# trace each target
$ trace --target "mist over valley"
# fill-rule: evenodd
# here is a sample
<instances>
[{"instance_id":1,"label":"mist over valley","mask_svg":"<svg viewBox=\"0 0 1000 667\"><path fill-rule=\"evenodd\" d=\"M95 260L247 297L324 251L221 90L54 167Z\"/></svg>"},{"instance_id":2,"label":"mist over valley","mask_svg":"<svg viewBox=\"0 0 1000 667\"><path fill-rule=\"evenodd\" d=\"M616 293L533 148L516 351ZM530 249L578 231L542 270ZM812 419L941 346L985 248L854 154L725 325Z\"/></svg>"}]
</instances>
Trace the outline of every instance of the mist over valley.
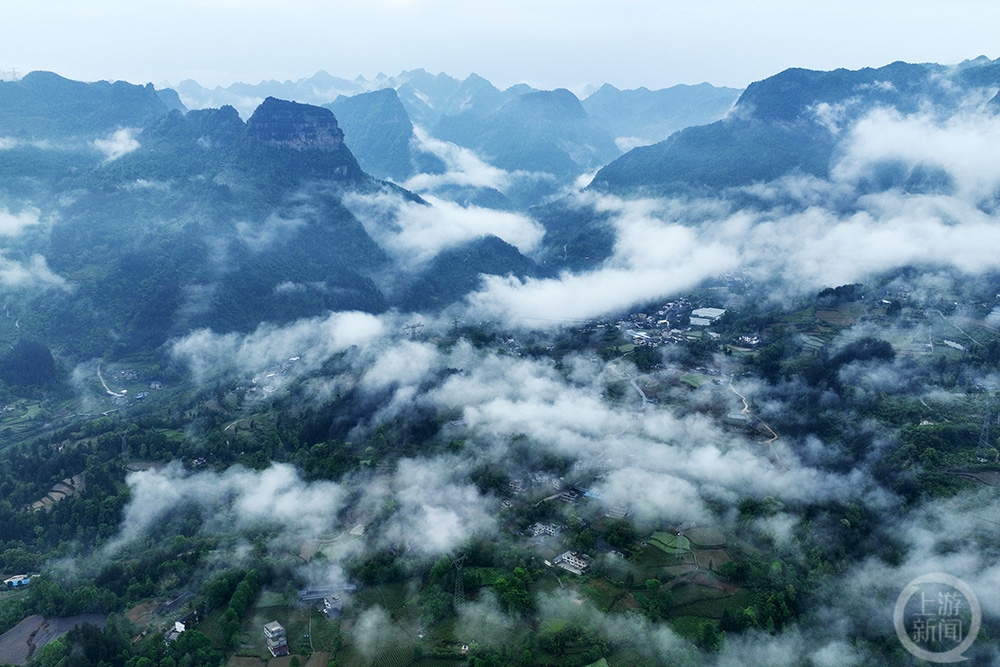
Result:
<instances>
[{"instance_id":1,"label":"mist over valley","mask_svg":"<svg viewBox=\"0 0 1000 667\"><path fill-rule=\"evenodd\" d=\"M72 80L44 71L0 80L0 552L0 665L281 665L910 665L933 653L997 665L1000 388L1000 62L981 57L954 65L896 63L858 70L788 69L739 90L703 84L654 90L595 87L586 95L413 70L372 79L329 76L207 88L190 79L172 87ZM922 615L911 582L938 572L951 576L926 588ZM910 622L934 615L941 633Z\"/></svg>"}]
</instances>

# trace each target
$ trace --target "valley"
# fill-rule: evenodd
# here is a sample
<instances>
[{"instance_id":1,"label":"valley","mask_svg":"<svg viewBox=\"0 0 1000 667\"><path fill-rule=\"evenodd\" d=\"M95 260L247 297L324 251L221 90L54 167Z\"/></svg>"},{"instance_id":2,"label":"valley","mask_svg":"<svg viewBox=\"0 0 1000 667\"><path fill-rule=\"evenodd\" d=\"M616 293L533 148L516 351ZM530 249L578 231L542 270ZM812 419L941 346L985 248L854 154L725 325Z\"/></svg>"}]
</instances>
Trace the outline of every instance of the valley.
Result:
<instances>
[{"instance_id":1,"label":"valley","mask_svg":"<svg viewBox=\"0 0 1000 667\"><path fill-rule=\"evenodd\" d=\"M995 586L1000 368L1000 265L995 254L1000 173L992 167L1000 64L979 57L956 65L912 64L823 72L791 68L739 91L708 86L650 91L599 87L589 96L411 71L373 81L330 77L209 91L190 81L174 90L118 82L85 84L40 71L0 84L0 284L5 304L0 339L0 659L21 666L109 664L115 667L443 665L916 664L892 624L892 606L909 582L930 571L959 576L981 599L973 664L991 664L1000 617L988 594Z\"/></svg>"}]
</instances>

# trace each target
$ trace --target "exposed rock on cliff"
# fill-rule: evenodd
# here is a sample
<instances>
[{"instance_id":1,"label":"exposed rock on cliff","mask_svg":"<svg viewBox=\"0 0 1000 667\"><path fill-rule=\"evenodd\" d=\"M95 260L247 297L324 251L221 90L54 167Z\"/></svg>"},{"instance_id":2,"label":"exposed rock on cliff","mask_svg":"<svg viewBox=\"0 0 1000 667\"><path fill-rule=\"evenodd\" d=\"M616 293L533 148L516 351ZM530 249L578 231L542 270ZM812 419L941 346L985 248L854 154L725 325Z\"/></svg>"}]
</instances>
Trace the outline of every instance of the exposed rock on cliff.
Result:
<instances>
[{"instance_id":1,"label":"exposed rock on cliff","mask_svg":"<svg viewBox=\"0 0 1000 667\"><path fill-rule=\"evenodd\" d=\"M344 135L334 115L329 109L286 101L268 97L256 110L247 123L247 137L273 147L288 148L299 151L312 150L327 152L344 150Z\"/></svg>"}]
</instances>

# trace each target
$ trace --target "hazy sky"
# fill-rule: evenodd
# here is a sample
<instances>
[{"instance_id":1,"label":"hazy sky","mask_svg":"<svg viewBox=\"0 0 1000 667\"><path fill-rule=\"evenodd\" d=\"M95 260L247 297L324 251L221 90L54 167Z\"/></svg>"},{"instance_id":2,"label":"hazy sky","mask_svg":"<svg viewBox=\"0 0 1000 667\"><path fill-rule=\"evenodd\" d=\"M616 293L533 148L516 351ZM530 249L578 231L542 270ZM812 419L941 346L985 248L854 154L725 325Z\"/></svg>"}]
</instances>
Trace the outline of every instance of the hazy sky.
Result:
<instances>
[{"instance_id":1,"label":"hazy sky","mask_svg":"<svg viewBox=\"0 0 1000 667\"><path fill-rule=\"evenodd\" d=\"M503 0L87 0L11 0L0 5L0 71L50 70L78 80L121 79L137 83L173 84L190 77L207 86L308 77L320 69L347 78L421 68L463 77L474 71L502 87L523 81L542 88L567 87L580 91L587 85L609 82L621 88L652 87L701 82L740 87L792 66L822 69L880 66L894 61L954 63L981 55L998 57L996 26L1000 24L1000 3L990 0L845 0L824 3L802 0Z\"/></svg>"}]
</instances>

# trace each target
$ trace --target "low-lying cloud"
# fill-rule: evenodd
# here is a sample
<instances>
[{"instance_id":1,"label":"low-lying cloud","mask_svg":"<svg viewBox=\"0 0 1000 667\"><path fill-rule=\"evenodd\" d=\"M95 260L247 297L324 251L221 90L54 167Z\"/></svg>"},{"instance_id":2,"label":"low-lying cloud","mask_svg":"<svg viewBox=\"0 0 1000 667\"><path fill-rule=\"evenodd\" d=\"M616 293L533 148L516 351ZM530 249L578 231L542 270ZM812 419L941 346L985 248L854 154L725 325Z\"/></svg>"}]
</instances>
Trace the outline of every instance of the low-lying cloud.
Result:
<instances>
[{"instance_id":1,"label":"low-lying cloud","mask_svg":"<svg viewBox=\"0 0 1000 667\"><path fill-rule=\"evenodd\" d=\"M148 470L129 474L127 481L131 489L131 499L125 510L119 534L106 548L111 552L149 532L156 523L189 507L196 507L208 531L223 531L262 526L279 527L284 534L296 534L302 538L319 536L331 530L346 498L342 487L332 482L304 482L292 465L275 464L263 471L248 470L237 466L222 472L208 471L191 473L175 463L161 470Z\"/></svg>"},{"instance_id":2,"label":"low-lying cloud","mask_svg":"<svg viewBox=\"0 0 1000 667\"><path fill-rule=\"evenodd\" d=\"M907 265L952 268L971 274L1000 268L1000 256L991 250L1000 240L997 202L1000 195L1000 171L992 148L1000 141L1000 117L965 114L940 122L927 116L902 116L894 112L876 110L844 133L840 155L829 180L797 175L740 189L714 198L626 199L583 192L577 195L580 204L609 214L617 237L612 256L595 269L547 279L488 277L483 288L468 299L473 311L483 317L504 318L526 327L557 326L566 321L593 318L687 290L715 275L738 270L755 279L766 282L780 276L784 291L802 294L829 286L863 281L866 277ZM860 195L857 187L887 163L900 164L907 173L920 168L941 174L940 184L911 192L901 187ZM748 193L760 203L749 208L743 203Z\"/></svg>"},{"instance_id":3,"label":"low-lying cloud","mask_svg":"<svg viewBox=\"0 0 1000 667\"><path fill-rule=\"evenodd\" d=\"M303 540L341 531L356 520L367 525L365 544L398 547L425 561L498 534L497 500L470 481L477 467L494 463L513 477L537 472L544 457L571 462L564 482L586 484L599 504L629 507L638 530L661 530L689 523L734 526L738 504L747 497L779 499L783 509L751 525L780 549L793 548L803 525L797 507L859 503L903 541L895 565L877 557L852 561L842 575L826 574L830 603L797 625L773 634L752 630L733 636L715 664L798 664L803 657L818 665L870 664L876 657L846 639L882 618L889 638L892 600L909 580L930 570L953 572L981 592L1000 588L995 531L996 498L985 491L911 509L874 479L870 460L846 460L841 443L821 441L815 434L769 441L723 422L719 416L740 410L736 390L779 432L806 388L797 378L771 386L745 379L725 380L726 361L719 358L720 382L684 392L684 400L653 406L627 388L639 374L626 360L606 363L584 354L565 356L558 363L483 350L461 340L451 345L399 338L400 316L347 312L280 326L264 325L247 335L197 331L173 343L171 351L201 381L226 372L257 378L269 372L316 386L350 383L368 404L353 431L359 442L380 426L418 410L461 434L461 444L446 455L430 435L428 450L334 482L305 482L291 466L275 465L263 471L187 472L177 467L129 475L132 495L116 545L137 538L177 507L196 507L209 527L275 526ZM872 128L846 130L846 150L830 180L796 177L743 189L730 199L631 200L583 193L584 203L611 214L616 240L612 257L596 270L542 281L493 278L469 302L478 313L488 312L513 325L540 327L553 320L590 318L689 288L720 272L740 270L763 281L779 275L791 294L849 282L910 263L976 273L1000 267L993 248L1000 239L996 217L982 201L1000 179L1000 168L971 172L949 166L946 141L935 139L926 150L894 148L918 135L926 120L880 114L863 122L886 125L882 144L866 147L859 139ZM665 626L632 614L602 614L576 593L560 591L539 596L540 618L568 619L613 642L625 643L658 658L707 659ZM424 258L483 232L476 225L437 219L446 229L438 231L434 216L469 211L361 197L353 205L377 210L366 223L381 225L377 238L394 254ZM868 163L888 157L914 164L935 162L956 185L948 192L908 193L898 189L850 198ZM841 379L881 392L917 392L905 361L845 365ZM490 624L483 644L502 643L507 619L487 593L459 610L458 629L466 634ZM359 651L376 655L367 638L398 630L384 610L366 610L356 625ZM935 123L929 132L984 130L977 136L990 137L994 124ZM865 431L866 457L876 455L894 435ZM861 325L832 344L834 348L871 333ZM913 289L935 293L938 279L932 272ZM740 209L735 196L751 196L767 205ZM821 409L844 399L830 392L816 399ZM998 603L981 595L984 613L1000 615ZM608 399L611 383L627 387L624 398ZM507 223L530 237L531 226L516 218ZM350 349L336 371L324 364ZM331 392L309 391L318 404ZM664 354L665 376L676 370ZM968 140L966 150L987 151Z\"/></svg>"},{"instance_id":4,"label":"low-lying cloud","mask_svg":"<svg viewBox=\"0 0 1000 667\"><path fill-rule=\"evenodd\" d=\"M27 261L22 262L0 255L0 286L22 289L53 288L68 291L72 288L65 279L51 270L44 256L36 254L31 256Z\"/></svg>"},{"instance_id":5,"label":"low-lying cloud","mask_svg":"<svg viewBox=\"0 0 1000 667\"><path fill-rule=\"evenodd\" d=\"M246 244L253 252L260 253L268 250L277 242L291 236L307 224L306 220L297 217L287 218L273 213L261 223L256 225L243 221L236 223L236 230L239 240Z\"/></svg>"},{"instance_id":6,"label":"low-lying cloud","mask_svg":"<svg viewBox=\"0 0 1000 667\"><path fill-rule=\"evenodd\" d=\"M19 213L12 213L6 208L0 210L0 236L17 236L25 228L39 224L41 220L41 214L39 210L32 207L22 209Z\"/></svg>"},{"instance_id":7,"label":"low-lying cloud","mask_svg":"<svg viewBox=\"0 0 1000 667\"><path fill-rule=\"evenodd\" d=\"M871 173L872 166L896 160L910 168L922 167L942 170L955 181L957 198L973 202L996 196L1000 175L1000 166L990 148L1000 144L1000 123L996 116L965 113L940 122L929 115L905 116L894 110L876 110L857 123L851 130L843 146L845 155L834 168L833 177L836 181L854 182Z\"/></svg>"},{"instance_id":8,"label":"low-lying cloud","mask_svg":"<svg viewBox=\"0 0 1000 667\"><path fill-rule=\"evenodd\" d=\"M406 543L408 548L419 554L434 555L449 553L465 544L472 538L492 535L496 530L494 501L481 495L475 486L468 482L466 463L458 459L406 459L399 462L397 470L390 483L390 495L397 507L385 529L386 539Z\"/></svg>"},{"instance_id":9,"label":"low-lying cloud","mask_svg":"<svg viewBox=\"0 0 1000 667\"><path fill-rule=\"evenodd\" d=\"M509 184L509 177L506 171L487 163L470 150L449 142L431 137L422 127L414 126L414 141L420 150L431 153L445 162L447 170L444 174L418 174L403 184L408 189L419 192L443 185L469 186L502 190Z\"/></svg>"},{"instance_id":10,"label":"low-lying cloud","mask_svg":"<svg viewBox=\"0 0 1000 667\"><path fill-rule=\"evenodd\" d=\"M140 144L135 138L136 130L128 128L118 130L106 138L94 140L93 146L103 153L107 162L113 161L139 148Z\"/></svg>"},{"instance_id":11,"label":"low-lying cloud","mask_svg":"<svg viewBox=\"0 0 1000 667\"><path fill-rule=\"evenodd\" d=\"M493 165L470 149L432 137L421 127L415 125L412 143L415 151L432 154L445 164L444 173L418 173L403 183L407 189L425 196L440 192L445 196L456 189L463 192L477 190L498 192L520 201L519 191L525 189L529 191L536 190L541 186L543 190L550 190L555 195L558 182L556 175L545 172L522 170L508 171Z\"/></svg>"},{"instance_id":12,"label":"low-lying cloud","mask_svg":"<svg viewBox=\"0 0 1000 667\"><path fill-rule=\"evenodd\" d=\"M346 195L344 202L361 221L370 235L403 267L420 268L442 251L488 235L497 236L525 253L534 251L545 231L529 217L520 214L472 206L463 206L429 195L424 198L430 205L413 202L391 194L374 195Z\"/></svg>"},{"instance_id":13,"label":"low-lying cloud","mask_svg":"<svg viewBox=\"0 0 1000 667\"><path fill-rule=\"evenodd\" d=\"M315 371L333 354L373 339L383 332L384 324L380 319L367 313L344 312L332 314L326 317L300 320L288 326L281 327L263 323L250 335L230 334L217 334L207 329L195 331L172 344L171 353L177 359L187 364L197 381L229 371L251 377L271 369L293 363L292 377L298 377Z\"/></svg>"}]
</instances>

